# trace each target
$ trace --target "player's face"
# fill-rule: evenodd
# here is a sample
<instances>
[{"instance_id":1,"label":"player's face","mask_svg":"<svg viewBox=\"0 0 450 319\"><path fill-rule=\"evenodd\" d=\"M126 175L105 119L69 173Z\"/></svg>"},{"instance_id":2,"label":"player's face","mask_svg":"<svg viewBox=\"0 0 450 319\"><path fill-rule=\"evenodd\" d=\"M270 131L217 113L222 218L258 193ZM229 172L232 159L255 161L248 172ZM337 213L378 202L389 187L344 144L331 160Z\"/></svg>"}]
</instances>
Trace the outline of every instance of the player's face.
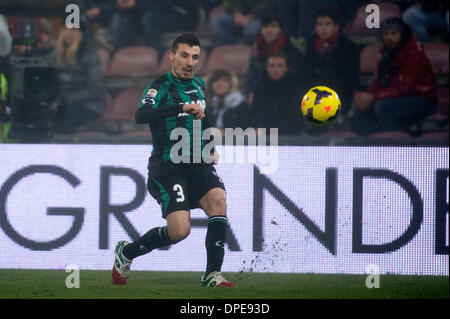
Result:
<instances>
[{"instance_id":1,"label":"player's face","mask_svg":"<svg viewBox=\"0 0 450 319\"><path fill-rule=\"evenodd\" d=\"M382 34L383 42L386 48L393 49L397 48L400 46L401 36L401 32L398 31L394 29L386 29Z\"/></svg>"},{"instance_id":2,"label":"player's face","mask_svg":"<svg viewBox=\"0 0 450 319\"><path fill-rule=\"evenodd\" d=\"M279 57L270 57L267 63L267 72L271 80L277 81L279 80L287 73L288 69L287 63L285 58Z\"/></svg>"},{"instance_id":3,"label":"player's face","mask_svg":"<svg viewBox=\"0 0 450 319\"><path fill-rule=\"evenodd\" d=\"M172 74L178 78L183 79L192 79L194 75L194 72L199 62L200 54L200 46L189 46L188 44L180 43L175 53L171 52L170 51L171 70Z\"/></svg>"},{"instance_id":4,"label":"player's face","mask_svg":"<svg viewBox=\"0 0 450 319\"><path fill-rule=\"evenodd\" d=\"M323 40L329 40L333 35L339 29L339 25L335 23L334 22L330 17L318 17L315 27L315 32L320 39Z\"/></svg>"},{"instance_id":5,"label":"player's face","mask_svg":"<svg viewBox=\"0 0 450 319\"><path fill-rule=\"evenodd\" d=\"M215 95L222 96L228 94L231 90L231 86L230 79L226 77L222 77L218 79L212 84L212 89Z\"/></svg>"},{"instance_id":6,"label":"player's face","mask_svg":"<svg viewBox=\"0 0 450 319\"><path fill-rule=\"evenodd\" d=\"M275 21L274 21L265 26L262 26L261 31L261 33L263 37L267 43L272 43L278 39L282 32L282 30L279 24Z\"/></svg>"}]
</instances>

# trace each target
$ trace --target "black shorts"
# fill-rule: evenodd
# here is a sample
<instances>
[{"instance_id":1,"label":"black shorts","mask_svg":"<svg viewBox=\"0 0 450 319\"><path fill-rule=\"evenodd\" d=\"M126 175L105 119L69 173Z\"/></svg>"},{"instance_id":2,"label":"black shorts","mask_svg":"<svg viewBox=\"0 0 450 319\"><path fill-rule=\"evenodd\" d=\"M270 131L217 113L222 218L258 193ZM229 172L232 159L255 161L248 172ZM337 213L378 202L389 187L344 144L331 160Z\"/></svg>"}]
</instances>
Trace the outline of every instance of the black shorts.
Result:
<instances>
[{"instance_id":1,"label":"black shorts","mask_svg":"<svg viewBox=\"0 0 450 319\"><path fill-rule=\"evenodd\" d=\"M175 211L185 210L188 211L191 209L200 208L199 200L210 190L214 188L226 189L221 179L218 175L213 165L200 164L180 165L163 163L161 167L152 168L149 172L147 187L149 192L154 199L160 204L163 218L167 218L167 215Z\"/></svg>"}]
</instances>

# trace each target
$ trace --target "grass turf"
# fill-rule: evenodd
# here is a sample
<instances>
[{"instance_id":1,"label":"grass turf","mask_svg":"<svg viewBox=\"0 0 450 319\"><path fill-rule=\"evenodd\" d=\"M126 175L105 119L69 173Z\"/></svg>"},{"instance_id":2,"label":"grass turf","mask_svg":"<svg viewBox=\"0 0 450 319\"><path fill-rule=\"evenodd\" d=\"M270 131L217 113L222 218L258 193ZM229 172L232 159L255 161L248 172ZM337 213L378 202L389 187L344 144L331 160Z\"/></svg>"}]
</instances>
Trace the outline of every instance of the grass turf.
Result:
<instances>
[{"instance_id":1,"label":"grass turf","mask_svg":"<svg viewBox=\"0 0 450 319\"><path fill-rule=\"evenodd\" d=\"M387 299L426 299L431 298L436 299L449 298L449 285L448 276L439 277L433 276L414 276L380 275L380 288L367 289L365 285L366 275L304 274L233 273L223 273L228 280L237 284L236 288L229 289L223 288L202 288L200 284L201 273L183 272L150 272L136 271L132 272L126 286L115 286L111 284L111 271L80 271L80 288L66 289L66 278L71 274L61 270L8 270L2 269L0 273L0 298L37 298L50 299L54 298L85 299L146 298L155 299L324 299L376 299L380 298Z\"/></svg>"}]
</instances>

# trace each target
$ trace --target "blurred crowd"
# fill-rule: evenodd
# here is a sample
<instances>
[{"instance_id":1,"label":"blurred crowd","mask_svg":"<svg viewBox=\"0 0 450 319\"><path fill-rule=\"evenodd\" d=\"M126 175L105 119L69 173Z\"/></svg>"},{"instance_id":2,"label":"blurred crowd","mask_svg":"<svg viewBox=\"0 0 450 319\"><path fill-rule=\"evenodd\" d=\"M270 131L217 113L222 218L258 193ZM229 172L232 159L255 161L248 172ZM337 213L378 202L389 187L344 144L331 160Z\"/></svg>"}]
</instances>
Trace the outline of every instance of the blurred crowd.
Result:
<instances>
[{"instance_id":1,"label":"blurred crowd","mask_svg":"<svg viewBox=\"0 0 450 319\"><path fill-rule=\"evenodd\" d=\"M384 16L379 29L360 32L359 39L374 37L379 45L373 62L374 70L370 83L361 83L361 53L367 47L374 44L363 41L354 41L356 21L369 14L364 11L364 6L371 3L384 4L389 1L337 0L171 0L159 1L137 0L78 0L81 13L81 28L69 29L64 24L64 19L57 23L47 17L38 17L39 37L31 55L53 60L58 72L58 106L48 106L55 110L55 134L73 134L95 130L108 134L108 112L113 112L121 89L141 92L148 83L136 80L134 88L119 79L105 87L106 70L105 55L111 61L123 49L137 47L151 47L157 55L156 68L163 62L168 46L165 40L168 34L179 32L192 32L200 38L204 52L209 53L220 47L232 46L249 48L249 59L246 69L239 72L224 65L199 75L205 79L207 106L211 125L220 128L278 128L280 135L309 135L314 136L342 131L359 136L371 136L379 132L410 132L411 128L428 118L448 118L448 104L446 110L439 108L440 93L437 73L424 49L427 43L449 44L449 10L447 0L408 0L391 2L399 10L396 14ZM13 17L0 15L0 75L2 91L0 97L0 135L2 143L7 141L12 115L9 107L8 70L4 65L7 57L30 54L26 45L14 43ZM318 85L327 86L338 92L342 103L342 111L336 123L326 127L316 127L304 121L301 114L300 102L304 94L311 88ZM132 121L134 113L131 109L128 114L123 110L123 121ZM125 135L127 125L122 125L113 133ZM139 97L131 102L137 108ZM447 78L448 82L448 49L447 45Z\"/></svg>"}]
</instances>

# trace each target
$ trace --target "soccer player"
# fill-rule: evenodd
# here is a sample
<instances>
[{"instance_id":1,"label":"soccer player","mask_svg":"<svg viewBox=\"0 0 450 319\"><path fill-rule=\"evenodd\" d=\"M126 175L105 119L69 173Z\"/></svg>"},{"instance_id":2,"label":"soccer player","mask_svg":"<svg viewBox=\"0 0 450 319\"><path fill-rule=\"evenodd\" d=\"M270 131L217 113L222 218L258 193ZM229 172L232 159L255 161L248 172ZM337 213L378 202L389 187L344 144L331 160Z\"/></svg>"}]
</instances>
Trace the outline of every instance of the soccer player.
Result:
<instances>
[{"instance_id":1,"label":"soccer player","mask_svg":"<svg viewBox=\"0 0 450 319\"><path fill-rule=\"evenodd\" d=\"M190 209L202 208L209 217L205 243L207 255L206 271L202 279L202 287L234 287L235 285L227 281L220 273L224 255L224 246L228 224L226 213L226 194L224 184L217 174L213 164L217 164L217 154L212 150L208 157L198 157L205 149L206 144L202 139L203 131L209 127L206 111L204 84L203 80L193 76L200 57L200 41L192 34L184 34L175 39L170 54L171 68L169 72L157 79L144 90L143 98L135 115L138 124L149 124L153 139L153 150L149 160L148 191L161 206L162 216L167 222L167 226L154 228L132 243L120 240L115 246L115 259L112 274L114 284L126 284L132 260L137 257L148 253L157 248L178 243L190 234ZM180 162L179 153L172 150L179 141L170 138L174 129L187 130L189 152L183 147L184 160ZM201 152L192 151L193 145L200 145ZM194 132L196 128L200 128L201 134Z\"/></svg>"}]
</instances>

